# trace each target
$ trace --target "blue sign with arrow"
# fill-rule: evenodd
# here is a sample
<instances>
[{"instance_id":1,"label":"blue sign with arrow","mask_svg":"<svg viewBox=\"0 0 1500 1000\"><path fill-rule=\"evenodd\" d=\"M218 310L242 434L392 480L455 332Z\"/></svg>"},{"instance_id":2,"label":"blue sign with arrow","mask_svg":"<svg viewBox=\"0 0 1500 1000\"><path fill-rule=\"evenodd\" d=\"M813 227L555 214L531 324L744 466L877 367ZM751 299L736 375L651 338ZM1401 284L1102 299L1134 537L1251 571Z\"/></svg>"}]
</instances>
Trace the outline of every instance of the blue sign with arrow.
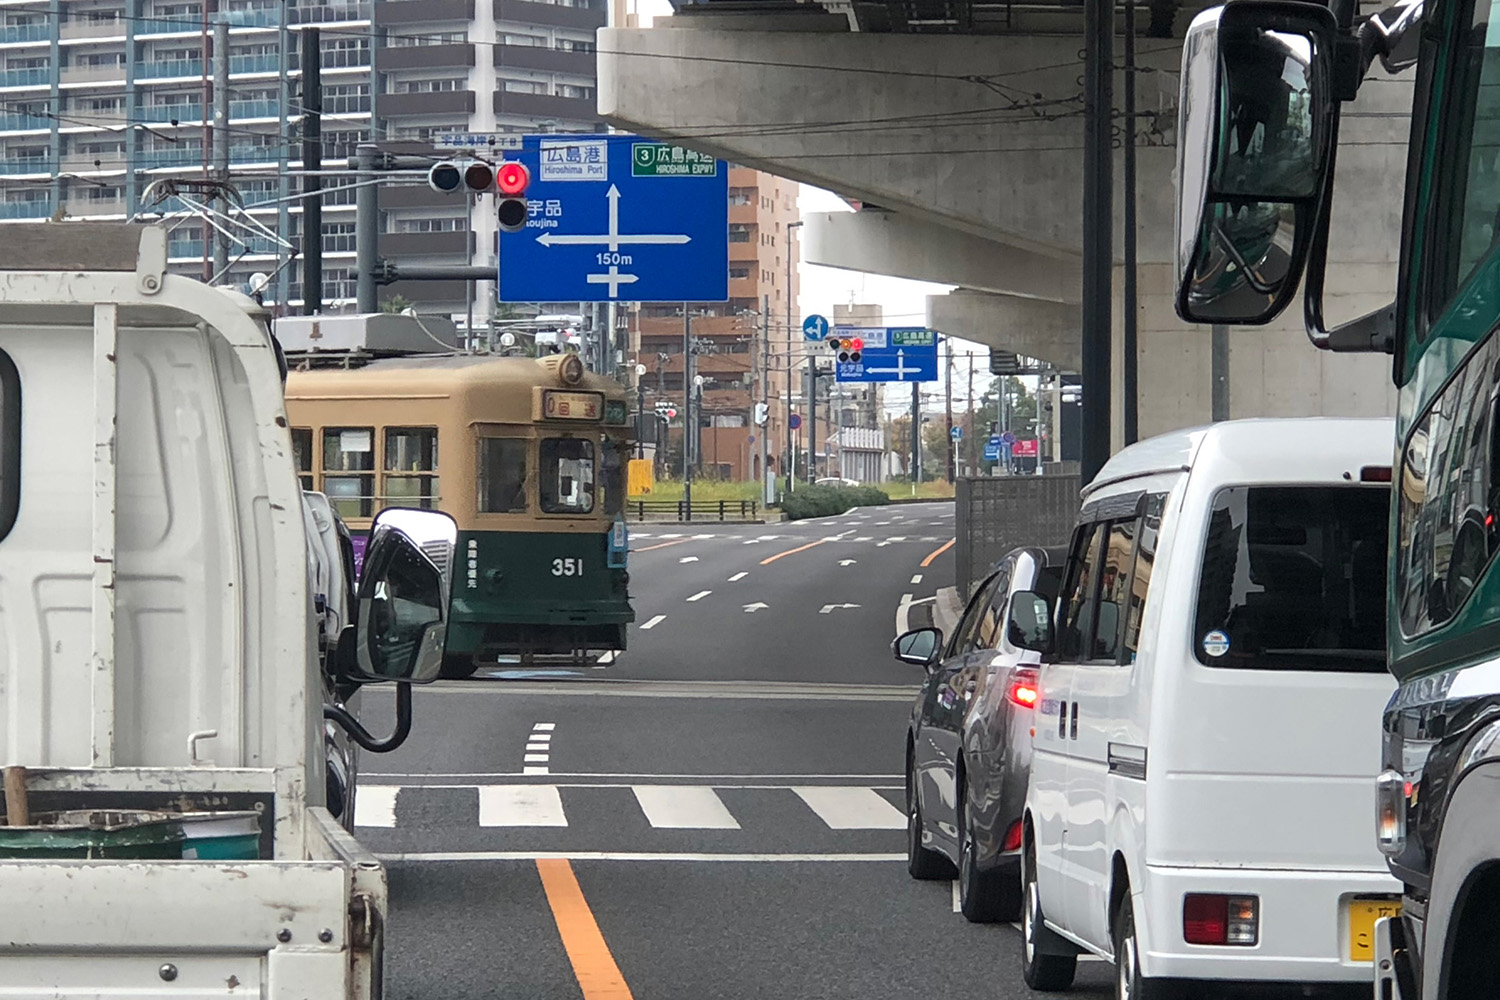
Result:
<instances>
[{"instance_id":1,"label":"blue sign with arrow","mask_svg":"<svg viewBox=\"0 0 1500 1000\"><path fill-rule=\"evenodd\" d=\"M830 327L829 321L822 315L814 314L805 318L802 328L805 340L820 342L828 338Z\"/></svg>"},{"instance_id":2,"label":"blue sign with arrow","mask_svg":"<svg viewBox=\"0 0 1500 1000\"><path fill-rule=\"evenodd\" d=\"M961 440L963 436L962 428L959 426L953 426L950 431L950 436L952 440L957 441Z\"/></svg>"},{"instance_id":3,"label":"blue sign with arrow","mask_svg":"<svg viewBox=\"0 0 1500 1000\"><path fill-rule=\"evenodd\" d=\"M984 460L989 461L998 461L1001 456L1001 451L1003 444L1002 436L994 435L988 438L985 444L983 455Z\"/></svg>"},{"instance_id":4,"label":"blue sign with arrow","mask_svg":"<svg viewBox=\"0 0 1500 1000\"><path fill-rule=\"evenodd\" d=\"M510 302L623 301L646 302L723 301L728 299L728 166L706 155L630 135L546 135L525 136L521 150L512 154L527 166L533 179L526 192L529 214L526 228L517 233L500 233L499 299Z\"/></svg>"},{"instance_id":5,"label":"blue sign with arrow","mask_svg":"<svg viewBox=\"0 0 1500 1000\"><path fill-rule=\"evenodd\" d=\"M836 381L860 383L883 382L921 382L936 381L938 377L937 336L933 331L918 327L885 328L883 337L865 335L859 361L838 361L835 371ZM883 339L884 343L871 343Z\"/></svg>"}]
</instances>

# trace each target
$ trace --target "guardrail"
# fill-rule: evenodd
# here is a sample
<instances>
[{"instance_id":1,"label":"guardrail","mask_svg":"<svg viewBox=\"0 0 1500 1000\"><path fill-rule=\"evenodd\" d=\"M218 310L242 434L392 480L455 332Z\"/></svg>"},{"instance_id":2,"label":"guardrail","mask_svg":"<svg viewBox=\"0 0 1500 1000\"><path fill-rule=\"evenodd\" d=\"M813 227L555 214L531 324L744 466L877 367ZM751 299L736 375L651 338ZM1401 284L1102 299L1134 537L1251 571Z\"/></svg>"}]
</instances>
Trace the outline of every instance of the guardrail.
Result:
<instances>
[{"instance_id":1,"label":"guardrail","mask_svg":"<svg viewBox=\"0 0 1500 1000\"><path fill-rule=\"evenodd\" d=\"M744 521L757 519L759 504L756 500L714 500L694 501L690 505L684 500L631 498L626 501L625 513L638 521L653 519L662 520L675 520L680 522L740 520Z\"/></svg>"}]
</instances>

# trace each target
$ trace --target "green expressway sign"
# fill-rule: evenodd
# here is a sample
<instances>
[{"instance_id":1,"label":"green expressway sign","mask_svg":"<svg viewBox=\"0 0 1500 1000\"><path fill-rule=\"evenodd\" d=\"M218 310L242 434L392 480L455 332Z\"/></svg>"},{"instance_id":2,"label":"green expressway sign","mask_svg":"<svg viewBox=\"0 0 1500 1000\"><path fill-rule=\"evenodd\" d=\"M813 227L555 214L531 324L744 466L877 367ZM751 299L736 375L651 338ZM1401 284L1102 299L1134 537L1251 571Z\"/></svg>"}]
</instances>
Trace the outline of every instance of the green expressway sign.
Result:
<instances>
[{"instance_id":1,"label":"green expressway sign","mask_svg":"<svg viewBox=\"0 0 1500 1000\"><path fill-rule=\"evenodd\" d=\"M709 155L669 145L657 143L634 143L632 147L632 175L636 177L712 177L717 175L717 160Z\"/></svg>"}]
</instances>

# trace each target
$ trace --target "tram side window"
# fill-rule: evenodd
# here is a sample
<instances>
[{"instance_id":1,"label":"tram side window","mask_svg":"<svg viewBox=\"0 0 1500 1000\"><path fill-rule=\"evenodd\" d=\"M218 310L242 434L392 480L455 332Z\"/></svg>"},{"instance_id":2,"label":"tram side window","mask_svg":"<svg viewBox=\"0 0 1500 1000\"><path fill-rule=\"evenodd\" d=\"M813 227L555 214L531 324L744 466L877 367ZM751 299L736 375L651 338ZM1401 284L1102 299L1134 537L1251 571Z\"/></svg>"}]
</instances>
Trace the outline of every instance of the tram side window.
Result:
<instances>
[{"instance_id":1,"label":"tram side window","mask_svg":"<svg viewBox=\"0 0 1500 1000\"><path fill-rule=\"evenodd\" d=\"M311 492L314 488L313 465L313 433L311 428L291 428L291 434L295 464L301 489Z\"/></svg>"},{"instance_id":2,"label":"tram side window","mask_svg":"<svg viewBox=\"0 0 1500 1000\"><path fill-rule=\"evenodd\" d=\"M385 432L383 505L435 509L439 506L438 455L438 431L433 428L387 428Z\"/></svg>"},{"instance_id":3,"label":"tram side window","mask_svg":"<svg viewBox=\"0 0 1500 1000\"><path fill-rule=\"evenodd\" d=\"M524 513L527 509L526 485L528 441L524 439L480 438L478 457L478 511L482 513Z\"/></svg>"},{"instance_id":4,"label":"tram side window","mask_svg":"<svg viewBox=\"0 0 1500 1000\"><path fill-rule=\"evenodd\" d=\"M595 449L591 440L573 438L551 438L540 441L540 506L544 513L590 513L594 508L595 472Z\"/></svg>"},{"instance_id":5,"label":"tram side window","mask_svg":"<svg viewBox=\"0 0 1500 1000\"><path fill-rule=\"evenodd\" d=\"M323 491L338 514L344 518L368 518L374 515L374 428L344 428L330 427L323 430Z\"/></svg>"}]
</instances>

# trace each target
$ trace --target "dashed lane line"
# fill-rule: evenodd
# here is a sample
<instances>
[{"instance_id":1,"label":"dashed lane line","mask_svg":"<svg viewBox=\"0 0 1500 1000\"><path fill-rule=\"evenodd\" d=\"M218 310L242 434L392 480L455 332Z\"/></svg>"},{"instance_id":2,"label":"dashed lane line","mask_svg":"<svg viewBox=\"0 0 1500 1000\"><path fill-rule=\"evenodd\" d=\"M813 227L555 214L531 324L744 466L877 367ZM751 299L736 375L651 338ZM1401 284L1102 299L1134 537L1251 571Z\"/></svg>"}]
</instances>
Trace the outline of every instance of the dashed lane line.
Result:
<instances>
[{"instance_id":1,"label":"dashed lane line","mask_svg":"<svg viewBox=\"0 0 1500 1000\"><path fill-rule=\"evenodd\" d=\"M652 629L665 620L666 615L656 615L641 625L639 629L644 630Z\"/></svg>"},{"instance_id":2,"label":"dashed lane line","mask_svg":"<svg viewBox=\"0 0 1500 1000\"><path fill-rule=\"evenodd\" d=\"M923 574L918 573L913 575L910 581L913 585L921 583L923 578Z\"/></svg>"},{"instance_id":3,"label":"dashed lane line","mask_svg":"<svg viewBox=\"0 0 1500 1000\"><path fill-rule=\"evenodd\" d=\"M741 571L728 578L728 582L736 582L742 579L749 574L745 571Z\"/></svg>"},{"instance_id":4,"label":"dashed lane line","mask_svg":"<svg viewBox=\"0 0 1500 1000\"><path fill-rule=\"evenodd\" d=\"M705 590L697 593L687 598L686 597L687 602L696 602L711 594L712 590Z\"/></svg>"}]
</instances>

